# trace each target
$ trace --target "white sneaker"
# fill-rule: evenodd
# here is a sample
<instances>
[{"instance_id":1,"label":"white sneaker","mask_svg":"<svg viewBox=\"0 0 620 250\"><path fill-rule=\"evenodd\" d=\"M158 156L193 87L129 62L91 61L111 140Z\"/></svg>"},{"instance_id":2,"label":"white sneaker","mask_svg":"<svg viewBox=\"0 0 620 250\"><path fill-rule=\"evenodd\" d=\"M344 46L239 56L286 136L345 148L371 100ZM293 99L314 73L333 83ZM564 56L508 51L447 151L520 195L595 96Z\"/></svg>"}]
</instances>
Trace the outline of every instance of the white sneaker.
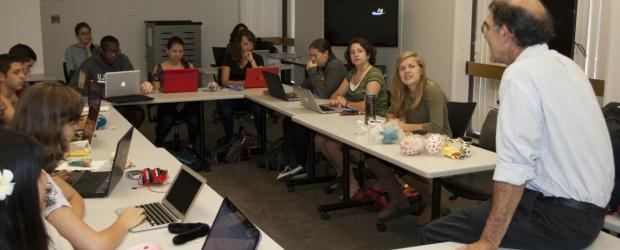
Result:
<instances>
[{"instance_id":1,"label":"white sneaker","mask_svg":"<svg viewBox=\"0 0 620 250\"><path fill-rule=\"evenodd\" d=\"M277 179L278 181L287 182L294 176L301 171L303 171L303 167L300 165L299 164L296 168L292 169L290 167L286 166L284 170L278 174Z\"/></svg>"},{"instance_id":2,"label":"white sneaker","mask_svg":"<svg viewBox=\"0 0 620 250\"><path fill-rule=\"evenodd\" d=\"M304 172L303 173L297 174L292 177L291 180L295 180L306 179L308 178L308 173Z\"/></svg>"}]
</instances>

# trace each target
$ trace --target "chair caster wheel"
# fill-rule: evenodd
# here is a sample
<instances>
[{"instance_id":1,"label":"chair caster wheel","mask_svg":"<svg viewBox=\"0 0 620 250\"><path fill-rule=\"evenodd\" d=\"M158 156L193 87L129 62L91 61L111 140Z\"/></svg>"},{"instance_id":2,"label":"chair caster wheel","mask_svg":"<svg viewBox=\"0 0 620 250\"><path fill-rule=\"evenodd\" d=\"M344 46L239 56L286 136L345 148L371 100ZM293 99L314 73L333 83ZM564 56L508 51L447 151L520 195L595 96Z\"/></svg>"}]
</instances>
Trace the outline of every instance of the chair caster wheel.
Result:
<instances>
[{"instance_id":1,"label":"chair caster wheel","mask_svg":"<svg viewBox=\"0 0 620 250\"><path fill-rule=\"evenodd\" d=\"M324 191L326 194L331 194L333 191L334 190L330 187L326 187L325 186Z\"/></svg>"},{"instance_id":2,"label":"chair caster wheel","mask_svg":"<svg viewBox=\"0 0 620 250\"><path fill-rule=\"evenodd\" d=\"M320 215L321 219L324 220L329 220L330 218L329 214L325 212L321 212Z\"/></svg>"},{"instance_id":3,"label":"chair caster wheel","mask_svg":"<svg viewBox=\"0 0 620 250\"><path fill-rule=\"evenodd\" d=\"M383 222L379 221L378 223L377 221L376 228L379 232L385 232L387 228L386 229L386 225Z\"/></svg>"}]
</instances>

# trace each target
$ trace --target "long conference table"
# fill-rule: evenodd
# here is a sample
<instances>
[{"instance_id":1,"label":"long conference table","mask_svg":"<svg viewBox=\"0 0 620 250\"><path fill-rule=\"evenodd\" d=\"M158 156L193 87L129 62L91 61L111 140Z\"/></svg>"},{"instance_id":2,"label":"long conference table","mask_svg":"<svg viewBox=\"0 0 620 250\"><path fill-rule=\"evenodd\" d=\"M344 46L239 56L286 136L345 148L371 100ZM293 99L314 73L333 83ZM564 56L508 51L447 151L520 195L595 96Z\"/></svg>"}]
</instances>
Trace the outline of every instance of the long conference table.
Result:
<instances>
[{"instance_id":1,"label":"long conference table","mask_svg":"<svg viewBox=\"0 0 620 250\"><path fill-rule=\"evenodd\" d=\"M144 188L133 188L139 186L137 181L123 177L113 191L106 198L94 198L84 199L86 206L84 220L95 230L103 230L112 224L117 218L115 210L119 208L163 200L164 193L156 193ZM181 165L172 155L162 148L157 148L138 131L134 131L131 144L129 157L136 167L129 167L126 171L160 167L169 171L170 180L176 175ZM92 154L93 160L111 160L111 155L115 150L118 141L128 129L134 129L115 109L111 108L106 112L102 113L107 117L108 123L105 129L96 131L95 137L92 141ZM129 232L118 249L125 249L143 243L151 242L159 244L164 249L200 249L205 241L205 236L178 246L173 245L172 239L175 235L168 232L166 228L162 228L143 232ZM223 198L209 186L207 182L189 212L186 222L201 222L212 225ZM262 237L257 249L283 249L271 237L261 230ZM165 192L170 186L152 187L153 191ZM111 164L107 167L103 167L96 171L110 171Z\"/></svg>"},{"instance_id":2,"label":"long conference table","mask_svg":"<svg viewBox=\"0 0 620 250\"><path fill-rule=\"evenodd\" d=\"M168 94L159 93L149 94L154 98L152 101L128 103L122 105L173 103L178 102L205 101L246 98L262 106L262 118L263 125L260 132L260 145L264 150L266 143L266 110L270 109L289 117L295 122L308 128L317 133L321 133L341 142L345 145L344 167L349 169L348 158L348 149L353 148L393 164L408 171L429 179L433 179L432 202L432 218L438 218L441 199L441 178L450 176L490 170L494 169L496 158L495 153L474 146L472 156L461 160L454 160L443 157L426 155L410 156L404 156L399 153L398 145L392 144L382 144L370 145L367 141L367 135L355 135L354 131L357 130L356 120L363 120L363 116L341 116L337 114L320 114L304 108L299 101L286 101L266 95L266 88L253 88L240 91L225 89L212 92L200 88L197 92ZM353 204L348 205L349 201L348 189L344 188L343 202L328 205L327 207L351 207L357 205ZM348 175L343 175L344 184L348 185ZM203 133L200 134L201 145L205 145ZM200 132L204 132L207 123L203 122ZM204 110L201 110L201 120L204 120ZM285 89L291 90L289 85L283 85ZM323 103L328 100L318 100Z\"/></svg>"}]
</instances>

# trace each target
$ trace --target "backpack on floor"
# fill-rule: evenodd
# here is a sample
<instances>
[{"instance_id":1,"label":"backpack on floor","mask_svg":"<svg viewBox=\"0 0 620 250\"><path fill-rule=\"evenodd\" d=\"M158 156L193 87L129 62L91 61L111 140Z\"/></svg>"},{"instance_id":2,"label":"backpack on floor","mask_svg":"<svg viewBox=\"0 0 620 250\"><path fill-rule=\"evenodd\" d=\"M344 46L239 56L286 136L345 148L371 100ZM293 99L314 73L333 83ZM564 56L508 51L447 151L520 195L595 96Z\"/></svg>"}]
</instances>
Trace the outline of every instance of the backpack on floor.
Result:
<instances>
[{"instance_id":1,"label":"backpack on floor","mask_svg":"<svg viewBox=\"0 0 620 250\"><path fill-rule=\"evenodd\" d=\"M241 126L239 133L229 138L225 138L218 140L218 144L214 150L213 155L214 163L216 164L219 162L235 162L249 160L249 150L257 147L257 143L255 137L245 132L245 131Z\"/></svg>"},{"instance_id":2,"label":"backpack on floor","mask_svg":"<svg viewBox=\"0 0 620 250\"><path fill-rule=\"evenodd\" d=\"M163 147L172 155L183 164L188 166L194 170L199 171L210 171L210 164L207 159L201 156L197 149L190 144L184 141L172 141L174 142L165 143Z\"/></svg>"},{"instance_id":3,"label":"backpack on floor","mask_svg":"<svg viewBox=\"0 0 620 250\"><path fill-rule=\"evenodd\" d=\"M615 182L611 197L607 207L608 211L615 211L619 209L620 203L620 103L616 102L610 102L603 108L603 112L610 136L611 140L613 153L614 157L615 173Z\"/></svg>"},{"instance_id":4,"label":"backpack on floor","mask_svg":"<svg viewBox=\"0 0 620 250\"><path fill-rule=\"evenodd\" d=\"M284 151L284 137L281 137L268 144L264 153L264 154L256 158L256 166L262 168L269 170L279 170L283 169L285 164Z\"/></svg>"}]
</instances>

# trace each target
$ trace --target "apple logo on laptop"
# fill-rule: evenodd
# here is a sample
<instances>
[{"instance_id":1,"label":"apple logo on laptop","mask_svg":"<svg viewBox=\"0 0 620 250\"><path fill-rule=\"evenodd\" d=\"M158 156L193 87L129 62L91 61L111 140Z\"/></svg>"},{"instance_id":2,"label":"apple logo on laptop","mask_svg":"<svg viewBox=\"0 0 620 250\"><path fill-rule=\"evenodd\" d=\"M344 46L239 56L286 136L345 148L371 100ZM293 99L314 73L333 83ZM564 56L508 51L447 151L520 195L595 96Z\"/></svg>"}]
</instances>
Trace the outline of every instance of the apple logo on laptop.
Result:
<instances>
[{"instance_id":1,"label":"apple logo on laptop","mask_svg":"<svg viewBox=\"0 0 620 250\"><path fill-rule=\"evenodd\" d=\"M121 82L121 87L126 87L126 82L124 81Z\"/></svg>"}]
</instances>

